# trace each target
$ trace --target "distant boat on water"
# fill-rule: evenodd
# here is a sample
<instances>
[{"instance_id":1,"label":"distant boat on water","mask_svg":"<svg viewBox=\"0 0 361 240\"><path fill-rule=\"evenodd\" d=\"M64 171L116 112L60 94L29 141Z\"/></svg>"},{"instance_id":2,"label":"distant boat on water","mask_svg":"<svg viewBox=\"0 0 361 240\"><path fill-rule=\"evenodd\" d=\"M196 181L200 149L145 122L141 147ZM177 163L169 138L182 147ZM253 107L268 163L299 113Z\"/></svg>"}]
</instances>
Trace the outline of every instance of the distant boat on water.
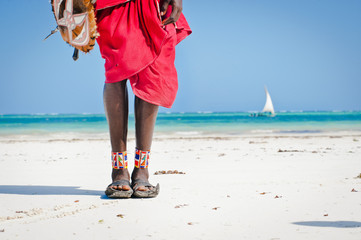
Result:
<instances>
[{"instance_id":1,"label":"distant boat on water","mask_svg":"<svg viewBox=\"0 0 361 240\"><path fill-rule=\"evenodd\" d=\"M265 88L266 98L266 102L262 111L262 112L257 113L253 113L249 116L254 117L274 117L275 115L274 107L272 101L271 97L265 85L264 90Z\"/></svg>"}]
</instances>

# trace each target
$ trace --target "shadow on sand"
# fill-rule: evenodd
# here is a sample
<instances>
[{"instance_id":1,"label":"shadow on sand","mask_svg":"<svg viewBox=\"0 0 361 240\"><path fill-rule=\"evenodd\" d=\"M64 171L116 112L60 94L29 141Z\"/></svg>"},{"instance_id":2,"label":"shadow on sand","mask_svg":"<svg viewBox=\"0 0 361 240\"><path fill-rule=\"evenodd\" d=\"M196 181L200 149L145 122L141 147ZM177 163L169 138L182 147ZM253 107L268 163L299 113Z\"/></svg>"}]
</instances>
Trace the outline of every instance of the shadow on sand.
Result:
<instances>
[{"instance_id":1,"label":"shadow on sand","mask_svg":"<svg viewBox=\"0 0 361 240\"><path fill-rule=\"evenodd\" d=\"M79 189L79 187L73 186L46 186L26 185L0 185L0 194L8 194L31 195L95 195L99 196L104 195L104 191L89 190L83 189Z\"/></svg>"},{"instance_id":2,"label":"shadow on sand","mask_svg":"<svg viewBox=\"0 0 361 240\"><path fill-rule=\"evenodd\" d=\"M293 222L293 224L305 226L318 227L325 227L342 228L357 228L361 227L361 222L351 221L304 221L302 222Z\"/></svg>"}]
</instances>

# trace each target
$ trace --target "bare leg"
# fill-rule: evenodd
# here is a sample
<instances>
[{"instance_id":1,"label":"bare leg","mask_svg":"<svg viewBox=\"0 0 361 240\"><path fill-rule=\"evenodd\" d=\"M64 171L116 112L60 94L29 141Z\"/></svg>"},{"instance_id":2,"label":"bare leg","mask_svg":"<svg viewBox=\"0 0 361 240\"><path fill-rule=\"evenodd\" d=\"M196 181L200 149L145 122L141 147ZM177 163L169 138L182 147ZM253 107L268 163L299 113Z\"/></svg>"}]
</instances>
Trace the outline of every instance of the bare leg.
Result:
<instances>
[{"instance_id":1,"label":"bare leg","mask_svg":"<svg viewBox=\"0 0 361 240\"><path fill-rule=\"evenodd\" d=\"M136 141L136 148L143 151L152 149L151 148L154 128L157 116L159 106L149 103L135 96L135 119ZM134 167L132 175L132 181L139 179L147 181L149 177L149 173L147 168L143 169L139 169ZM141 186L136 190L145 191L149 189L145 187Z\"/></svg>"},{"instance_id":2,"label":"bare leg","mask_svg":"<svg viewBox=\"0 0 361 240\"><path fill-rule=\"evenodd\" d=\"M112 152L122 152L127 150L127 142L128 120L128 94L126 84L126 80L114 83L109 83L105 84L104 89L103 98L105 111L109 127L111 144ZM114 182L120 180L130 180L130 175L127 169L113 169L112 174L112 181ZM113 186L114 189L123 190L130 190L129 186Z\"/></svg>"}]
</instances>

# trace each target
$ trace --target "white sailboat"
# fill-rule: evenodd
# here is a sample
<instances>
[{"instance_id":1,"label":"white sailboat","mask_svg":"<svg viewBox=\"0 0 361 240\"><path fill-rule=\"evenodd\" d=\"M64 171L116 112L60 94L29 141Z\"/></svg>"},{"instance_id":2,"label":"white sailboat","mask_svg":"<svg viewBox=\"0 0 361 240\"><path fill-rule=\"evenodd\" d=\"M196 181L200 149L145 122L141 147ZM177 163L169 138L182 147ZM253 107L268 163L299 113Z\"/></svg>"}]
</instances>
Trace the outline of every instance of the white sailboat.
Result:
<instances>
[{"instance_id":1,"label":"white sailboat","mask_svg":"<svg viewBox=\"0 0 361 240\"><path fill-rule=\"evenodd\" d=\"M265 85L264 90L265 88L266 98L266 102L262 111L262 113L270 113L274 116L275 114L274 107L269 93Z\"/></svg>"},{"instance_id":2,"label":"white sailboat","mask_svg":"<svg viewBox=\"0 0 361 240\"><path fill-rule=\"evenodd\" d=\"M274 107L272 101L271 97L265 85L264 90L265 88L266 98L266 102L262 111L262 112L258 113L254 113L250 115L253 117L259 117L261 116L274 117L275 115Z\"/></svg>"}]
</instances>

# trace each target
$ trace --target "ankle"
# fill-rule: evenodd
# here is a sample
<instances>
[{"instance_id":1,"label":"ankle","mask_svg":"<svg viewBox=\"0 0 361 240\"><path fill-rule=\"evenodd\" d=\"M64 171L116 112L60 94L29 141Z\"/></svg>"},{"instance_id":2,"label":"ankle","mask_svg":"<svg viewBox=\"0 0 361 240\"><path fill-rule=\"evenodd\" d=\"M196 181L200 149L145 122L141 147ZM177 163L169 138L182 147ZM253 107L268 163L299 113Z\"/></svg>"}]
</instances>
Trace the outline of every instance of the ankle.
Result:
<instances>
[{"instance_id":1,"label":"ankle","mask_svg":"<svg viewBox=\"0 0 361 240\"><path fill-rule=\"evenodd\" d=\"M148 180L149 176L149 173L148 168L146 168L142 169L134 167L131 178L132 180L132 181L140 179Z\"/></svg>"},{"instance_id":2,"label":"ankle","mask_svg":"<svg viewBox=\"0 0 361 240\"><path fill-rule=\"evenodd\" d=\"M112 172L112 179L113 181L124 180L130 180L130 175L128 169L113 169Z\"/></svg>"}]
</instances>

